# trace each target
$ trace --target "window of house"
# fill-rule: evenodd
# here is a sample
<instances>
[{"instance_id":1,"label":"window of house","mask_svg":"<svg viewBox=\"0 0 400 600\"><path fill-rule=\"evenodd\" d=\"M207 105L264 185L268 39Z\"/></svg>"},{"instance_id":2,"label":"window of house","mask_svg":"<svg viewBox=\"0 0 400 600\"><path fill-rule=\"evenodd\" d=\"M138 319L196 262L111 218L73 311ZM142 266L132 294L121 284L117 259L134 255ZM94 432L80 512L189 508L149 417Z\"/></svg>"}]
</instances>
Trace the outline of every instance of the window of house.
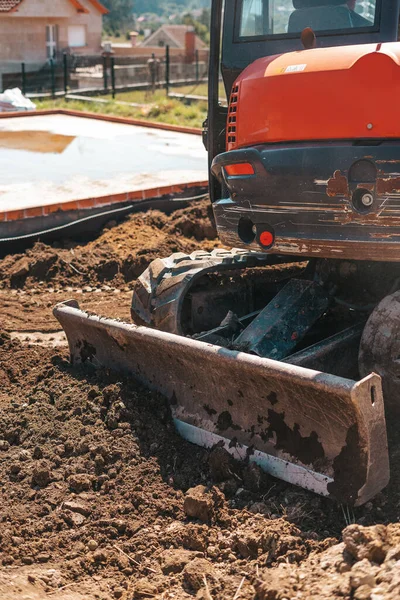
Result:
<instances>
[{"instance_id":1,"label":"window of house","mask_svg":"<svg viewBox=\"0 0 400 600\"><path fill-rule=\"evenodd\" d=\"M68 27L68 46L72 48L75 47L82 47L86 46L86 29L84 25L72 25Z\"/></svg>"},{"instance_id":2,"label":"window of house","mask_svg":"<svg viewBox=\"0 0 400 600\"><path fill-rule=\"evenodd\" d=\"M48 60L56 58L58 43L58 25L54 24L46 25L46 53Z\"/></svg>"}]
</instances>

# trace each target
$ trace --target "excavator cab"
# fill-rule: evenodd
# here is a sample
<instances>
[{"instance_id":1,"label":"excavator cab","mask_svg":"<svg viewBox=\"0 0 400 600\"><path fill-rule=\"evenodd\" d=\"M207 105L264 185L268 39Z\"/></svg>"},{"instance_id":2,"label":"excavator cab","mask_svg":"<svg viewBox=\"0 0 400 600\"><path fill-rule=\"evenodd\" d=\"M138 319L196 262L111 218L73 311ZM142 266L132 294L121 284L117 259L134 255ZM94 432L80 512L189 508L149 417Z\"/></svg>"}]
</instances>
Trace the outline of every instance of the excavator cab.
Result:
<instances>
[{"instance_id":1,"label":"excavator cab","mask_svg":"<svg viewBox=\"0 0 400 600\"><path fill-rule=\"evenodd\" d=\"M213 30L209 111L209 128L210 187L219 237L225 244L277 254L314 256L359 259L356 242L362 245L364 260L400 260L400 245L396 242L400 231L400 213L397 208L397 199L400 193L400 180L393 161L400 162L400 128L397 117L397 99L400 88L400 46L397 42L399 1L285 0L237 0L233 11L224 11L223 22L221 73L228 95L228 112L218 104L217 94L219 70L220 36ZM307 49L303 49L301 37L307 30L317 40ZM222 18L221 3L216 0L213 5L214 22Z\"/></svg>"},{"instance_id":2,"label":"excavator cab","mask_svg":"<svg viewBox=\"0 0 400 600\"><path fill-rule=\"evenodd\" d=\"M329 47L397 41L399 4L397 0L234 0L232 8L223 10L223 0L213 0L211 20L211 54L210 65L209 114L210 125L208 129L209 147L212 161L217 150L224 151L224 141L221 131L217 131L212 125L216 122L223 123L226 115L218 103L218 81L221 72L228 100L235 79L243 69L259 58L302 50L301 33L305 28L311 28L318 37L317 47Z\"/></svg>"}]
</instances>

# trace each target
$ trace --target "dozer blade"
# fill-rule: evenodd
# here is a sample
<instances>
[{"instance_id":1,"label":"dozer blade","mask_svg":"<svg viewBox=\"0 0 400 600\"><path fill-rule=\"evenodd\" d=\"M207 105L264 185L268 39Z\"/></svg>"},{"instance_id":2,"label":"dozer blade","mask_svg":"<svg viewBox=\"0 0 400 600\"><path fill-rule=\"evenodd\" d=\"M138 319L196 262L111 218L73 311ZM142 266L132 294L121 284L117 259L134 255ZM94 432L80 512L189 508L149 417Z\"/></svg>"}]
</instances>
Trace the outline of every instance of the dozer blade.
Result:
<instances>
[{"instance_id":1,"label":"dozer blade","mask_svg":"<svg viewBox=\"0 0 400 600\"><path fill-rule=\"evenodd\" d=\"M100 317L81 311L75 300L56 305L54 313L64 329L68 339L72 364L88 363L98 367L103 366L128 373L147 387L158 391L168 398L177 429L187 440L207 448L220 442L234 457L254 461L273 476L345 503L359 505L369 500L388 483L389 475L386 429L380 377L373 374L358 382L244 353L225 349L206 343L164 332Z\"/></svg>"}]
</instances>

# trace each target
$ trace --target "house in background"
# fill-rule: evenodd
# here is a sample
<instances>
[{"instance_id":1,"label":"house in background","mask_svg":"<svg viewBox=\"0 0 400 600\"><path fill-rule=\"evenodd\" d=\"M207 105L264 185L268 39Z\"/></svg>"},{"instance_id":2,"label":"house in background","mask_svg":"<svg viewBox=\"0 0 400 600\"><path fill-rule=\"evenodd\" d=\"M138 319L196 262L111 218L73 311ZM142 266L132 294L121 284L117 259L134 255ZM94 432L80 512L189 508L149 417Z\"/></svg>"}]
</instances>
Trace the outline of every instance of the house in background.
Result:
<instances>
[{"instance_id":1,"label":"house in background","mask_svg":"<svg viewBox=\"0 0 400 600\"><path fill-rule=\"evenodd\" d=\"M35 71L50 59L57 59L65 52L92 54L97 54L101 52L102 16L109 11L97 0L0 0L0 89L2 74L7 73L19 72L23 62L27 71Z\"/></svg>"},{"instance_id":2,"label":"house in background","mask_svg":"<svg viewBox=\"0 0 400 600\"><path fill-rule=\"evenodd\" d=\"M185 51L205 50L207 47L205 43L195 34L193 27L185 25L163 25L143 41L140 45L140 47L153 48L158 48L167 46Z\"/></svg>"}]
</instances>

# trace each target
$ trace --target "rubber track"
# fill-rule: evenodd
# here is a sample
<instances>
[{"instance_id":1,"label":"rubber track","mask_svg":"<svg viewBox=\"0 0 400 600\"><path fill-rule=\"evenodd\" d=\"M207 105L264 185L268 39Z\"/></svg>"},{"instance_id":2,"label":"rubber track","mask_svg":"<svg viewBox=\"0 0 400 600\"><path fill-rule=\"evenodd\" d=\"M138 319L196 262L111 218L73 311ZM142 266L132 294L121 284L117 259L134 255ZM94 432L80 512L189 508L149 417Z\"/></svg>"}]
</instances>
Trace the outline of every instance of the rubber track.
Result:
<instances>
[{"instance_id":1,"label":"rubber track","mask_svg":"<svg viewBox=\"0 0 400 600\"><path fill-rule=\"evenodd\" d=\"M227 250L217 249L210 252L196 251L189 255L182 253L176 253L166 258L154 260L139 278L135 284L131 308L131 314L134 322L156 328L168 332L182 335L181 324L181 312L184 298L196 280L206 274L223 270L252 268L271 264L272 255L237 249Z\"/></svg>"}]
</instances>

